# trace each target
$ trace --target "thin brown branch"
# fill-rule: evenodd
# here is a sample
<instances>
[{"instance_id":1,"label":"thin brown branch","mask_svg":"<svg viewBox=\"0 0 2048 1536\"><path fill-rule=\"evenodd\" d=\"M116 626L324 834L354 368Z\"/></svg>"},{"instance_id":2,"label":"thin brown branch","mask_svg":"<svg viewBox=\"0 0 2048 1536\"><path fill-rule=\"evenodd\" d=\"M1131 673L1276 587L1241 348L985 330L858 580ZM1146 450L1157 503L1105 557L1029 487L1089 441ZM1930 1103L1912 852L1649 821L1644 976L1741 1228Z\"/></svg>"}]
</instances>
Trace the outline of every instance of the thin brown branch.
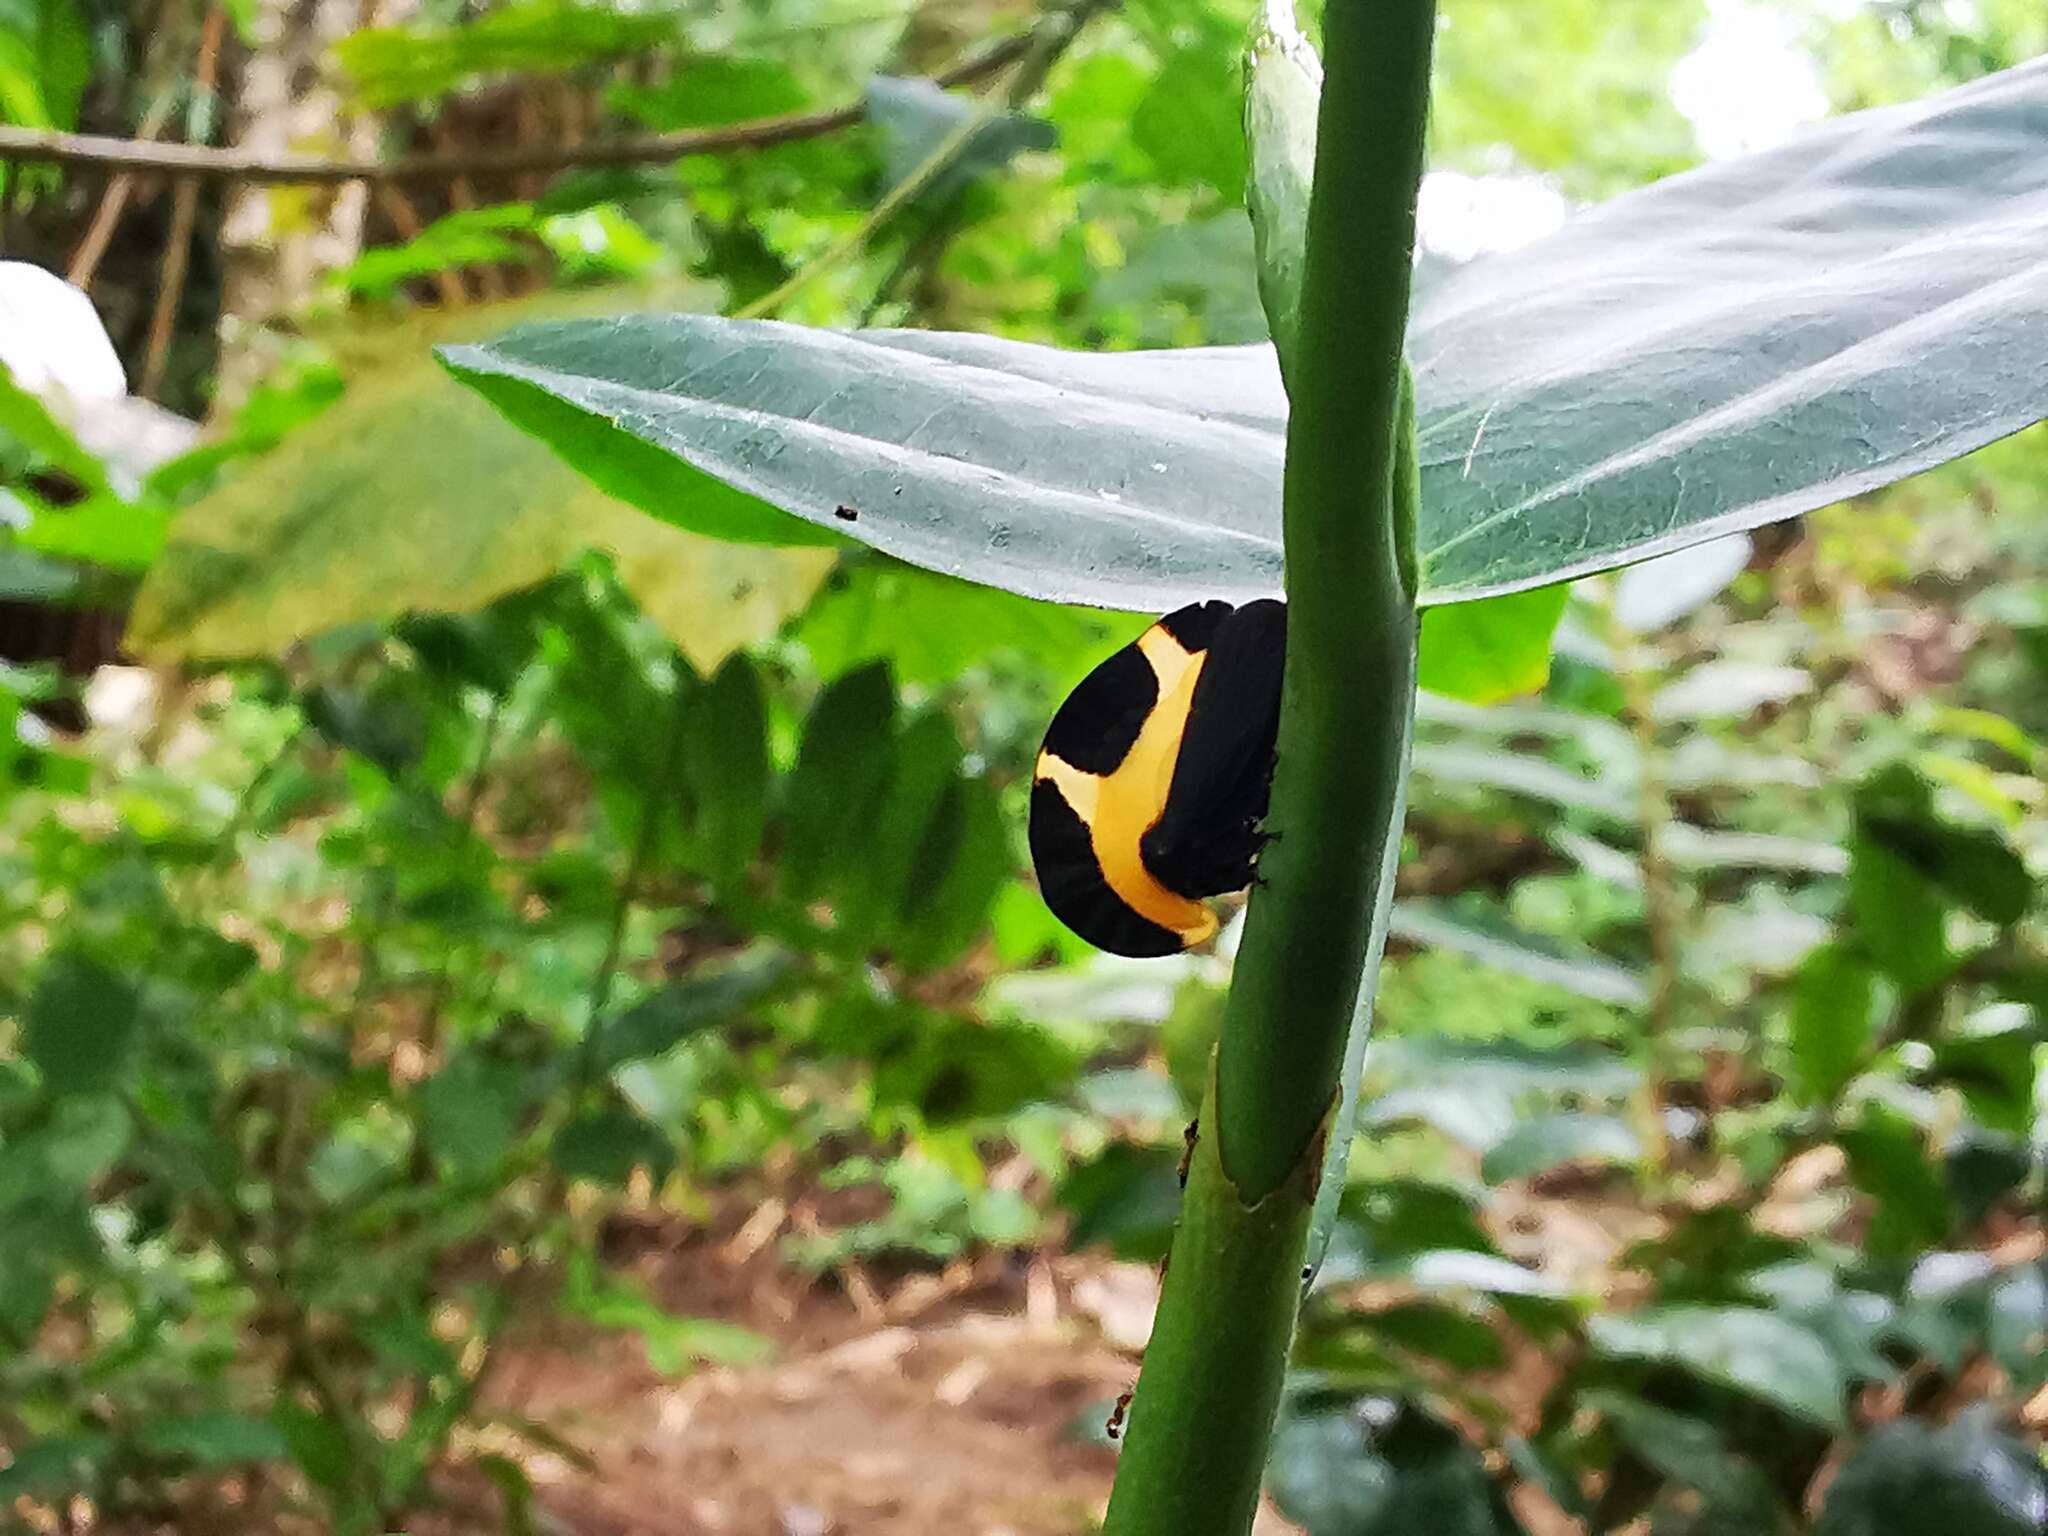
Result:
<instances>
[{"instance_id":1,"label":"thin brown branch","mask_svg":"<svg viewBox=\"0 0 2048 1536\"><path fill-rule=\"evenodd\" d=\"M420 182L584 168L609 168L666 163L688 155L772 146L826 135L865 120L865 103L853 102L834 108L762 118L697 130L575 143L561 142L405 156L394 158L325 158L296 154L266 154L196 145L154 144L132 139L0 126L0 162L107 168L128 173L267 184L336 184L352 182ZM994 43L931 79L942 87L976 84L1019 60L1032 46L1027 32Z\"/></svg>"},{"instance_id":2,"label":"thin brown branch","mask_svg":"<svg viewBox=\"0 0 2048 1536\"><path fill-rule=\"evenodd\" d=\"M380 207L403 241L415 240L423 232L424 224L415 207L396 184L387 182L377 185L374 194ZM442 307L451 310L465 308L469 302L468 294L459 271L451 267L440 267L431 274Z\"/></svg>"},{"instance_id":3,"label":"thin brown branch","mask_svg":"<svg viewBox=\"0 0 2048 1536\"><path fill-rule=\"evenodd\" d=\"M74 254L67 272L67 281L82 290L89 291L98 266L103 259L125 210L136 181L135 173L124 171L111 178L105 188L92 222ZM137 143L154 143L166 126L175 102L174 94L167 91L152 103L137 128Z\"/></svg>"},{"instance_id":4,"label":"thin brown branch","mask_svg":"<svg viewBox=\"0 0 2048 1536\"><path fill-rule=\"evenodd\" d=\"M201 187L197 179L186 177L176 184L165 260L150 331L139 393L145 398L158 399L187 279ZM204 20L194 72L195 95L202 100L210 99L217 85L219 57L225 34L227 14L223 6L214 5Z\"/></svg>"}]
</instances>

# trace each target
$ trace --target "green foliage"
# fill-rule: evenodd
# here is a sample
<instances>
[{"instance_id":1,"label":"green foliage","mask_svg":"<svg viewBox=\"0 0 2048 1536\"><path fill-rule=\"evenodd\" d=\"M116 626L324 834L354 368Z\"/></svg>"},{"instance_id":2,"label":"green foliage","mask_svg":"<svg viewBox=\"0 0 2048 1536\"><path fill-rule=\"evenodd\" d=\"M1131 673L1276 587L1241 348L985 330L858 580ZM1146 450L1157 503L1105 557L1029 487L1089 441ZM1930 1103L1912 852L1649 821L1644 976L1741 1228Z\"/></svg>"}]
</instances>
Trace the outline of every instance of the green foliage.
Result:
<instances>
[{"instance_id":1,"label":"green foliage","mask_svg":"<svg viewBox=\"0 0 2048 1536\"><path fill-rule=\"evenodd\" d=\"M1477 703L1490 703L1539 691L1548 678L1553 637L1568 600L1569 588L1561 584L1490 599L1433 608L1423 617L1417 684L1428 691Z\"/></svg>"},{"instance_id":2,"label":"green foliage","mask_svg":"<svg viewBox=\"0 0 2048 1536\"><path fill-rule=\"evenodd\" d=\"M323 631L418 611L465 611L548 577L588 546L611 552L623 580L699 669L714 670L738 647L764 638L804 604L830 567L830 556L713 545L658 525L609 499L476 405L416 355L391 362L374 345L340 399L181 512L171 543L143 585L128 632L131 646L163 660L272 655Z\"/></svg>"},{"instance_id":3,"label":"green foliage","mask_svg":"<svg viewBox=\"0 0 2048 1536\"><path fill-rule=\"evenodd\" d=\"M1625 0L1619 4L1566 0L1534 7L1508 0L1445 0L1432 128L1435 145L1454 162L1481 171L1504 145L1518 164L1557 176L1574 196L1600 195L1686 169L1697 156L1691 129L1664 88L1669 70L1697 41L1710 8L1693 0Z\"/></svg>"},{"instance_id":4,"label":"green foliage","mask_svg":"<svg viewBox=\"0 0 2048 1536\"><path fill-rule=\"evenodd\" d=\"M905 84L959 36L790 2L742 19L514 3L357 35L339 50L361 100L410 102L458 129L548 77L607 136L708 126L866 97L876 121L850 133L636 172L584 172L442 219L339 273L329 297L403 322L313 329L313 352L136 493L23 391L0 389L0 479L29 519L0 545L0 598L120 606L146 568L128 646L191 671L143 721L65 730L76 690L50 665L0 668L0 1506L40 1521L81 1494L107 1524L161 1519L205 1488L342 1533L407 1528L448 1486L491 1483L511 1532L551 1518L520 1458L578 1453L546 1426L496 1417L484 1390L531 1326L621 1333L664 1375L768 1362L778 1348L622 1258L618 1232L818 1188L831 1215L759 1260L874 1275L1052 1244L1154 1262L1183 1212L1179 1171L1223 1001L1214 957L1124 969L1089 962L1019 874L1025 785L1045 719L1074 682L1148 618L1034 601L978 582L988 559L1096 558L1077 534L1168 469L1216 524L1138 551L1168 563L1154 610L1214 587L1274 501L1280 380L1268 371L1247 426L1232 375L1142 380L1186 432L1125 462L1092 394L1055 424L999 422L1057 475L1086 468L1035 547L1010 495L936 440L962 413L960 383L1045 390L974 332L1096 351L1249 342L1289 329L1284 232L1302 193L1301 93L1246 148L1235 111L1245 6L1135 3L1086 30L1028 113L999 119L968 177L806 288L794 318L926 328L846 362L835 388L881 413L897 365L925 392L873 430L874 462L809 464L814 532L681 464L665 439L624 463L608 426L583 445L610 496L430 369L425 344L498 334L509 308L425 322L437 275L566 284L688 271L689 291L589 288L536 300L543 315L682 309L678 335L771 289L848 230L972 103ZM2048 688L2039 431L1813 522L1813 539L1662 635L1623 635L1593 585L1436 606L1425 619L1413 813L1368 1079L1373 1097L1303 1316L1268 1489L1310 1531L1519 1531L1504 1504L1553 1503L1587 1532L2033 1531L2043 1496L2026 1406L2048 1385L2048 1285L2037 1260L2047 999L2038 880ZM1437 164L1602 196L1693 159L1665 80L1702 25L1697 5L1445 0L1433 135ZM2019 62L2046 47L2033 6L1989 0L1820 16L1815 62L1845 105L1906 101ZM0 3L0 117L125 132L150 104L129 22L94 11L103 58L89 94L82 14ZM1583 347L1584 245L1426 278L1514 344L1494 282L1561 304L1541 336ZM1509 410L1444 420L1427 451L1435 505L1525 461ZM1707 354L1792 377L1770 301L1720 331L1672 298L1690 411ZM1599 458L1700 422L1638 419L1636 385L1568 412ZM1603 488L1662 529L1742 477L1688 458L1679 488ZM921 528L895 441L913 428L972 517ZM11 208L26 251L73 248L70 196ZM1909 434L1946 444L1969 391L1917 379ZM119 244L94 286L110 320L148 308ZM629 500L714 531L821 545L726 544L645 518ZM686 360L600 402L623 419ZM1788 461L1738 432L1725 445L1773 477ZM1648 259L1686 218L1615 244ZM733 360L733 377L790 365L771 347ZM1655 213L1683 184L1597 217ZM885 529L903 562L854 547Z\"/></svg>"},{"instance_id":5,"label":"green foliage","mask_svg":"<svg viewBox=\"0 0 2048 1536\"><path fill-rule=\"evenodd\" d=\"M547 74L572 70L607 59L644 52L678 38L677 18L666 13L635 13L565 0L523 0L498 7L460 26L415 23L353 32L336 46L335 55L365 106L378 107L439 98L484 78L504 73Z\"/></svg>"},{"instance_id":6,"label":"green foliage","mask_svg":"<svg viewBox=\"0 0 2048 1536\"><path fill-rule=\"evenodd\" d=\"M0 120L30 127L67 129L73 127L92 71L92 47L87 21L72 0L8 0L0 9Z\"/></svg>"},{"instance_id":7,"label":"green foliage","mask_svg":"<svg viewBox=\"0 0 2048 1536\"><path fill-rule=\"evenodd\" d=\"M611 105L653 131L672 132L798 111L808 105L809 95L788 66L774 59L730 54L707 54L681 59L660 86L614 86L607 96Z\"/></svg>"}]
</instances>

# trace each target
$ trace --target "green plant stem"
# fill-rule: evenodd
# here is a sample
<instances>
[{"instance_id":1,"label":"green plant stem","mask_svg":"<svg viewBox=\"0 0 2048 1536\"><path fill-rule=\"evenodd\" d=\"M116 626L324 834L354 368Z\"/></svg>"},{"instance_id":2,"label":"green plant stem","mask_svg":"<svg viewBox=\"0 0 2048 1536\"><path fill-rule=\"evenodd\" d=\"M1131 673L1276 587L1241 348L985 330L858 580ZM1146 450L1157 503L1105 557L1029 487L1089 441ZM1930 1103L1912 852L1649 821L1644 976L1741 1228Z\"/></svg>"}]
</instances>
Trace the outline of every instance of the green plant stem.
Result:
<instances>
[{"instance_id":1,"label":"green plant stem","mask_svg":"<svg viewBox=\"0 0 2048 1536\"><path fill-rule=\"evenodd\" d=\"M1288 651L1268 847L1225 1014L1213 1089L1105 1528L1106 1536L1244 1536L1254 1515L1296 1311L1309 1219L1342 1071L1398 840L1415 691L1413 406L1404 389L1404 342L1434 26L1434 0L1331 0L1324 14L1325 68L1300 320L1295 346L1284 502Z\"/></svg>"},{"instance_id":2,"label":"green plant stem","mask_svg":"<svg viewBox=\"0 0 2048 1536\"><path fill-rule=\"evenodd\" d=\"M1412 565L1413 483L1396 472L1405 333L1434 16L1433 0L1333 0L1325 15L1326 80L1321 102L1284 483L1288 654L1268 847L1224 1022L1218 1081L1222 1165L1249 1202L1279 1187L1303 1157L1337 1087L1338 1070L1360 992L1382 872L1406 769L1407 723L1412 716L1417 623Z\"/></svg>"}]
</instances>

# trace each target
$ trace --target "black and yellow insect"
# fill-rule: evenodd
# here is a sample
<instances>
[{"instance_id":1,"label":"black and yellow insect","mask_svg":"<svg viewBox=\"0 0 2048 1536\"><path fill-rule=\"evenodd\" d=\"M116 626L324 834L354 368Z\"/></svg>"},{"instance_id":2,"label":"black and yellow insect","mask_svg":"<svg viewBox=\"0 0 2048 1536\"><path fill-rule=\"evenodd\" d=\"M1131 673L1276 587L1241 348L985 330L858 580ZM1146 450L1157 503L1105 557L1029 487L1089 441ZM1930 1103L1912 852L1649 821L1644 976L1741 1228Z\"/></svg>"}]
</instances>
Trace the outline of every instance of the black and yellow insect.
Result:
<instances>
[{"instance_id":1,"label":"black and yellow insect","mask_svg":"<svg viewBox=\"0 0 2048 1536\"><path fill-rule=\"evenodd\" d=\"M1241 889L1251 882L1270 790L1285 648L1285 607L1279 600L1258 600L1239 607L1217 600L1178 609L1098 666L1070 695L1052 719L1035 767L1029 830L1033 861L1046 905L1075 933L1104 950L1127 956L1159 956L1181 951L1214 936L1219 920L1201 899Z\"/></svg>"}]
</instances>

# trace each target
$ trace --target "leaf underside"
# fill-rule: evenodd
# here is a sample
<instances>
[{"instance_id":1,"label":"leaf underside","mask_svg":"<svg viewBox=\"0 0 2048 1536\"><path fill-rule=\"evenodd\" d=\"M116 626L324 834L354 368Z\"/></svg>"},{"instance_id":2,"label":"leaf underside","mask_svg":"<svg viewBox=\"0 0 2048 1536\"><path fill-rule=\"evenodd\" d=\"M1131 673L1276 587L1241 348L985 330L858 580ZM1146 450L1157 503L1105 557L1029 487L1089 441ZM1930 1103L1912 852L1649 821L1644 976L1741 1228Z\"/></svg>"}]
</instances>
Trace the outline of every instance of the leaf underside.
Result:
<instances>
[{"instance_id":1,"label":"leaf underside","mask_svg":"<svg viewBox=\"0 0 2048 1536\"><path fill-rule=\"evenodd\" d=\"M1841 501L1967 453L2048 414L2048 59L1913 104L1840 118L1777 150L1681 175L1597 207L1545 241L1456 270L1419 295L1409 341L1420 397L1422 603L1457 602L1587 574ZM1244 600L1278 591L1286 397L1270 345L1093 355L968 334L903 331L832 332L691 314L540 325L442 354L454 371L505 408L547 397L677 459L675 481L636 498L656 514L689 527L697 501L716 508L723 533L751 509L763 542L798 538L782 514L864 541L915 564L1040 598L1157 612L1200 598ZM556 447L600 470L608 431Z\"/></svg>"}]
</instances>

